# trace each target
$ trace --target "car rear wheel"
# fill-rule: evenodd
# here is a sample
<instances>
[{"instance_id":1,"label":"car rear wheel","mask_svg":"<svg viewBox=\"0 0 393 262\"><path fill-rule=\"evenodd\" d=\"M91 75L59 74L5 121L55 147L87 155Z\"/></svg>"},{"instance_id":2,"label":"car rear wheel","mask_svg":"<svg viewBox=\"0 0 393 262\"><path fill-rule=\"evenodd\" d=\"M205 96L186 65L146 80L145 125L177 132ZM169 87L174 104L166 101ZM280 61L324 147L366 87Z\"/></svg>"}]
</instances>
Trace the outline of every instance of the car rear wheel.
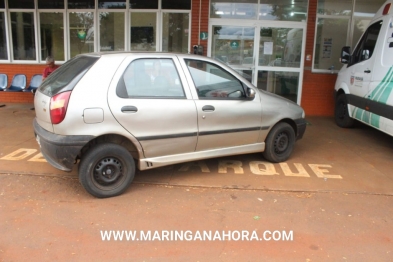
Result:
<instances>
[{"instance_id":1,"label":"car rear wheel","mask_svg":"<svg viewBox=\"0 0 393 262\"><path fill-rule=\"evenodd\" d=\"M338 126L344 128L348 128L353 126L354 124L354 119L349 116L347 99L345 94L341 94L337 97L335 105L335 121Z\"/></svg>"},{"instance_id":2,"label":"car rear wheel","mask_svg":"<svg viewBox=\"0 0 393 262\"><path fill-rule=\"evenodd\" d=\"M276 163L286 161L292 153L295 141L295 133L293 128L288 124L282 122L273 127L268 136L265 142L265 150L263 153L264 158L271 162Z\"/></svg>"},{"instance_id":3,"label":"car rear wheel","mask_svg":"<svg viewBox=\"0 0 393 262\"><path fill-rule=\"evenodd\" d=\"M83 156L79 166L79 179L84 188L92 195L99 198L104 198L119 195L125 191L129 186L133 179L135 174L135 165L134 160L129 151L123 147L113 143L97 144L93 147Z\"/></svg>"}]
</instances>

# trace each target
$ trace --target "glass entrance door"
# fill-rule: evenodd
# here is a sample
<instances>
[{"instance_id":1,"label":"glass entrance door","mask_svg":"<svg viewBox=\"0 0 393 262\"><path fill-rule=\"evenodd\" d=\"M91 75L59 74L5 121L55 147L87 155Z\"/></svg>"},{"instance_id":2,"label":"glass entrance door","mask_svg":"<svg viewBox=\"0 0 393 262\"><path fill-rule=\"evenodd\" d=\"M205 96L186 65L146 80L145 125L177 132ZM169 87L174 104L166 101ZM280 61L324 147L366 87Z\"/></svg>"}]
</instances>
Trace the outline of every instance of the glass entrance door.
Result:
<instances>
[{"instance_id":1,"label":"glass entrance door","mask_svg":"<svg viewBox=\"0 0 393 262\"><path fill-rule=\"evenodd\" d=\"M249 82L253 82L254 56L255 31L255 27L220 26L213 26L213 31L212 48L211 57L221 61L227 64L244 76Z\"/></svg>"},{"instance_id":2,"label":"glass entrance door","mask_svg":"<svg viewBox=\"0 0 393 262\"><path fill-rule=\"evenodd\" d=\"M211 30L212 39L211 42L211 52L210 56L227 64L240 73L248 80L260 89L282 96L299 104L301 100L301 91L303 72L305 33L305 24L293 23L285 23L285 27L273 26L273 23L259 22L257 26L212 25Z\"/></svg>"},{"instance_id":3,"label":"glass entrance door","mask_svg":"<svg viewBox=\"0 0 393 262\"><path fill-rule=\"evenodd\" d=\"M259 27L259 32L258 39L259 44L257 72L254 83L258 88L281 96L300 104L301 85L303 72L302 68L303 46L304 41L303 36L304 29L302 27L298 28L294 27Z\"/></svg>"}]
</instances>

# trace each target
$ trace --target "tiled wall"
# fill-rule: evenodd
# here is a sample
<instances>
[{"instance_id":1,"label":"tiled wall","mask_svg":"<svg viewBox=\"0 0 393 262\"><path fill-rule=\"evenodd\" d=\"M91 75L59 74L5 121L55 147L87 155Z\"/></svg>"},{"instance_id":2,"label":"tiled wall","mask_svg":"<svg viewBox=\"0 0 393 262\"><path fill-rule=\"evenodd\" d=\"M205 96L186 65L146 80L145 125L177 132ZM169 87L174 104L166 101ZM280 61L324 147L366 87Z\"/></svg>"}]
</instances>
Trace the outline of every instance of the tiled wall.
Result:
<instances>
[{"instance_id":1,"label":"tiled wall","mask_svg":"<svg viewBox=\"0 0 393 262\"><path fill-rule=\"evenodd\" d=\"M334 91L334 87L337 76L336 74L329 74L313 73L311 72L312 64L315 32L317 5L317 0L309 0L308 22L307 26L306 47L305 55L311 55L311 61L305 61L305 66L303 80L302 94L301 105L304 109L307 115L328 116L332 116L334 113L334 101L333 97Z\"/></svg>"},{"instance_id":2,"label":"tiled wall","mask_svg":"<svg viewBox=\"0 0 393 262\"><path fill-rule=\"evenodd\" d=\"M25 74L27 78L27 87L29 84L32 76L36 74L42 74L45 67L45 65L38 65L16 64L0 64L0 73L4 73L8 75L8 87L11 84L12 78L15 74ZM0 102L19 103L33 103L33 96L31 93L19 92L0 92Z\"/></svg>"}]
</instances>

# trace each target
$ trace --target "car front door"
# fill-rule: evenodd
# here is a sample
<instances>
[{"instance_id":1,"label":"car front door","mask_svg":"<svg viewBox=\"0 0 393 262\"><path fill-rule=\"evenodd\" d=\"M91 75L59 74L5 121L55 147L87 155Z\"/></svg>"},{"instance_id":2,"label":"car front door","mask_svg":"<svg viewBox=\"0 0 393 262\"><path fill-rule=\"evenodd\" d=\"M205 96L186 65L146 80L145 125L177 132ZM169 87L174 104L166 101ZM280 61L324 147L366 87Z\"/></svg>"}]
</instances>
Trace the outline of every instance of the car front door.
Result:
<instances>
[{"instance_id":1,"label":"car front door","mask_svg":"<svg viewBox=\"0 0 393 262\"><path fill-rule=\"evenodd\" d=\"M366 98L366 96L369 92L370 81L373 74L374 64L376 57L374 54L375 48L379 34L382 25L382 21L379 21L370 26L364 34L355 49L352 55L351 61L348 67L351 71L351 80L350 78L351 93L358 96Z\"/></svg>"},{"instance_id":2,"label":"car front door","mask_svg":"<svg viewBox=\"0 0 393 262\"><path fill-rule=\"evenodd\" d=\"M195 151L197 140L197 115L195 103L191 97L189 88L182 83L187 83L177 69L179 65L178 59L170 56L162 56L158 58L146 56L135 59L135 55L127 58L120 67L113 83L109 91L108 100L113 115L120 124L139 141L143 149L144 154L146 158L171 155L191 152Z\"/></svg>"},{"instance_id":3,"label":"car front door","mask_svg":"<svg viewBox=\"0 0 393 262\"><path fill-rule=\"evenodd\" d=\"M353 97L348 101L357 108L352 113L353 117L365 122L369 122L370 115L367 111L369 107L369 99L375 99L370 91L371 85L371 79L375 72L373 72L374 68L374 64L377 58L375 50L378 38L382 25L382 21L378 21L370 26L363 35L356 47L352 55L350 63L347 65L351 73L350 78L350 87L351 93L357 97Z\"/></svg>"},{"instance_id":4,"label":"car front door","mask_svg":"<svg viewBox=\"0 0 393 262\"><path fill-rule=\"evenodd\" d=\"M252 101L246 97L247 87L237 78L233 74L217 64L207 61L192 59L184 59L184 65L189 73L188 77L189 81L193 83L195 90L195 99L198 115L198 138L197 151L198 151L246 145L257 143L261 128L261 121L262 113L260 99L258 92Z\"/></svg>"}]
</instances>

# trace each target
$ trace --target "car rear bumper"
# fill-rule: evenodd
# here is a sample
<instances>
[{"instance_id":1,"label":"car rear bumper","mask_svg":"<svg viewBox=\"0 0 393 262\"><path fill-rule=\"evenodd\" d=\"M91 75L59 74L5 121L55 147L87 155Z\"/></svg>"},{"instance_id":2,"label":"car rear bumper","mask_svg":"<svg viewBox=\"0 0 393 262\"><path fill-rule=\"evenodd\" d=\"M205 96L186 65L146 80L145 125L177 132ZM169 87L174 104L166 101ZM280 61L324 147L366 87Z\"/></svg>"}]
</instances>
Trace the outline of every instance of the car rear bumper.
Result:
<instances>
[{"instance_id":1,"label":"car rear bumper","mask_svg":"<svg viewBox=\"0 0 393 262\"><path fill-rule=\"evenodd\" d=\"M296 125L297 127L296 140L298 140L302 138L305 132L307 124L307 121L303 118L295 120Z\"/></svg>"},{"instance_id":2,"label":"car rear bumper","mask_svg":"<svg viewBox=\"0 0 393 262\"><path fill-rule=\"evenodd\" d=\"M34 119L33 124L34 128L35 136L40 147L41 153L50 164L54 167L61 170L69 172L71 171L74 164L77 156L84 145L94 138L94 136L64 136L55 134L44 129L38 124L36 119Z\"/></svg>"}]
</instances>

